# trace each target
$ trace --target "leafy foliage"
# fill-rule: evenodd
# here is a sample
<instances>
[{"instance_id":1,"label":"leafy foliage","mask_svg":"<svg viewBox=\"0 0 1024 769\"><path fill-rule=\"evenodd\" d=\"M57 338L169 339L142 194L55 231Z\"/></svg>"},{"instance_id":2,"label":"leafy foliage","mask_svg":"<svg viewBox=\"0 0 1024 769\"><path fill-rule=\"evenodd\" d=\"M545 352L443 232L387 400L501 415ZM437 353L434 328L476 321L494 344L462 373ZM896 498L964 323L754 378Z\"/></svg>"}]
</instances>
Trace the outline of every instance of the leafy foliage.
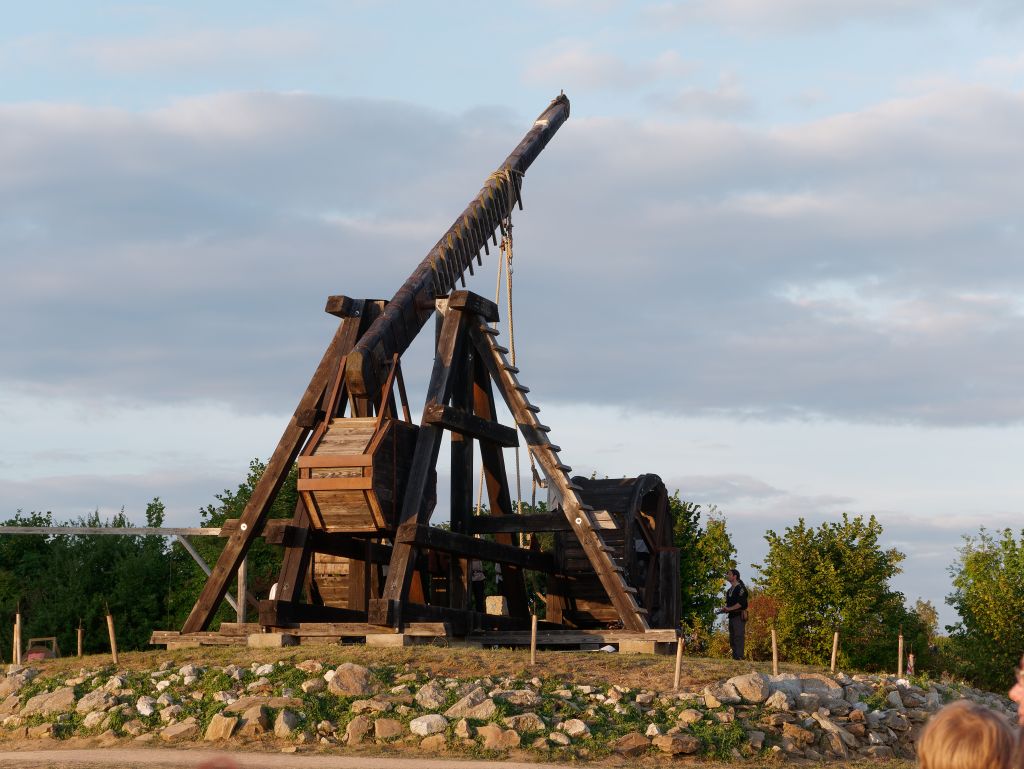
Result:
<instances>
[{"instance_id":1,"label":"leafy foliage","mask_svg":"<svg viewBox=\"0 0 1024 769\"><path fill-rule=\"evenodd\" d=\"M862 516L850 517L844 513L841 521L827 522L815 529L807 526L803 519L780 535L771 530L765 534L769 549L764 565L756 566L760 573L757 584L764 594L777 602L777 632L781 649L787 659L802 663L826 664L830 658L834 630L840 632L840 665L861 668L895 668L898 633L902 628L908 648L923 651L927 645L927 635L923 624L916 614L905 607L903 594L890 589L889 580L901 571L899 565L906 557L896 549L883 549L878 542L883 528L873 516L866 520Z\"/></svg>"},{"instance_id":2,"label":"leafy foliage","mask_svg":"<svg viewBox=\"0 0 1024 769\"><path fill-rule=\"evenodd\" d=\"M1017 538L1009 528L995 534L981 529L977 537L966 537L957 561L950 568L954 589L946 601L957 610L961 621L950 628L950 652L958 661L962 673L973 680L999 690L1005 690L1010 682L1013 668L1018 661L1021 650L1021 618L1024 614L1024 529Z\"/></svg>"},{"instance_id":3,"label":"leafy foliage","mask_svg":"<svg viewBox=\"0 0 1024 769\"><path fill-rule=\"evenodd\" d=\"M674 518L674 545L680 549L681 618L684 625L691 629L709 629L714 621L716 607L721 605L724 574L730 568L734 567L736 551L728 531L725 519L716 506L712 505L706 509L706 523L701 524L702 505L681 500L677 490L669 499L670 512Z\"/></svg>"}]
</instances>

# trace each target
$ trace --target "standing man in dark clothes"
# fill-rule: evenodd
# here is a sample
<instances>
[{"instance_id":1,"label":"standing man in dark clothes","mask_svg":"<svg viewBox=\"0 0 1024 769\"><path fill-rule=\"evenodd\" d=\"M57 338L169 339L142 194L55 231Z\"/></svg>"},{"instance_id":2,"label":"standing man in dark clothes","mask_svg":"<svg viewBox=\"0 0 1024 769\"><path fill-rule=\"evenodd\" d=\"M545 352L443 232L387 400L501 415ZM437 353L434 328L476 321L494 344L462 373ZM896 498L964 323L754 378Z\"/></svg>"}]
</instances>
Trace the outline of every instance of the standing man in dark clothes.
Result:
<instances>
[{"instance_id":1,"label":"standing man in dark clothes","mask_svg":"<svg viewBox=\"0 0 1024 769\"><path fill-rule=\"evenodd\" d=\"M729 636L733 660L742 660L744 655L746 611L748 603L748 592L737 569L731 569L726 573L726 578L730 585L726 595L725 605L717 610L718 613L728 614Z\"/></svg>"}]
</instances>

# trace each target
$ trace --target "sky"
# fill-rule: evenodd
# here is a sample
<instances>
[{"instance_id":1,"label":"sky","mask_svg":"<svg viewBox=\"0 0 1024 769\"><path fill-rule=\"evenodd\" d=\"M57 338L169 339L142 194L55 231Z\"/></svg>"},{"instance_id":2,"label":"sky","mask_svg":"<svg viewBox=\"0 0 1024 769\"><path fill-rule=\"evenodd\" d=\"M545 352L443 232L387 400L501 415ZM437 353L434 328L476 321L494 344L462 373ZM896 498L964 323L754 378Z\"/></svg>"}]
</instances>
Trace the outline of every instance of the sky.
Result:
<instances>
[{"instance_id":1,"label":"sky","mask_svg":"<svg viewBox=\"0 0 1024 769\"><path fill-rule=\"evenodd\" d=\"M878 516L886 544L907 554L895 588L936 604L945 623L956 619L944 602L962 536L1022 524L1024 270L1020 202L1024 194L1024 7L1007 0L686 0L655 2L529 0L516 4L386 2L58 3L8 5L0 35L0 405L0 515L51 510L57 520L124 509L137 524L154 495L167 505L167 525L197 525L200 508L243 479L251 458L268 458L335 327L322 308L328 294L389 299L554 96L565 90L572 115L525 176L524 211L515 215L514 303L517 363L564 459L579 474L617 477L653 471L685 499L717 507L729 523L744 577L754 577L766 551L765 530L836 520L843 513ZM429 369L429 340L418 340L404 363L417 411ZM496 266L492 255L468 288L492 297Z\"/></svg>"}]
</instances>

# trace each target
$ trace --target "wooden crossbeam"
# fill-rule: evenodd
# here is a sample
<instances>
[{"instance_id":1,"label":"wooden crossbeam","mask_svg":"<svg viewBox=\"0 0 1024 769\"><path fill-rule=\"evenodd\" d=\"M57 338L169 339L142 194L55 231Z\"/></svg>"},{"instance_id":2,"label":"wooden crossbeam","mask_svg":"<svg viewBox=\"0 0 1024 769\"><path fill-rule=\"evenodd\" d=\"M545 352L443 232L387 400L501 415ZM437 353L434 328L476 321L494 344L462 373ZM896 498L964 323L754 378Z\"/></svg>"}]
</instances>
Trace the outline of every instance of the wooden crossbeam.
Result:
<instances>
[{"instance_id":1,"label":"wooden crossbeam","mask_svg":"<svg viewBox=\"0 0 1024 769\"><path fill-rule=\"evenodd\" d=\"M470 438L489 441L499 446L506 447L515 447L519 445L518 434L516 430L496 422L484 419L457 408L436 404L428 406L424 413L424 420L429 423Z\"/></svg>"},{"instance_id":2,"label":"wooden crossbeam","mask_svg":"<svg viewBox=\"0 0 1024 769\"><path fill-rule=\"evenodd\" d=\"M518 566L532 570L553 574L556 570L556 562L551 554L499 543L449 531L427 525L420 525L413 531L405 530L398 533L397 544L403 543L498 563Z\"/></svg>"},{"instance_id":3,"label":"wooden crossbeam","mask_svg":"<svg viewBox=\"0 0 1024 769\"><path fill-rule=\"evenodd\" d=\"M567 531L572 529L561 513L541 513L527 515L475 516L469 520L469 534L524 533L559 531Z\"/></svg>"}]
</instances>

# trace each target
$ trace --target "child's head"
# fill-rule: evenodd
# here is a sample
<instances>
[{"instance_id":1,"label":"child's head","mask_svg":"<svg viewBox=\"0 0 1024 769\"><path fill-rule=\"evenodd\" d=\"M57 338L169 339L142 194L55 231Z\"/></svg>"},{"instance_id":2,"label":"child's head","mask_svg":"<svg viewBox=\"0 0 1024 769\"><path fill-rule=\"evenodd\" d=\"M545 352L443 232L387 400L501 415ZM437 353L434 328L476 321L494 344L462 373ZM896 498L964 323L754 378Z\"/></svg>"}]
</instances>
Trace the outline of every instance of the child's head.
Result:
<instances>
[{"instance_id":1,"label":"child's head","mask_svg":"<svg viewBox=\"0 0 1024 769\"><path fill-rule=\"evenodd\" d=\"M921 769L1012 769L1016 740L1008 721L1000 715L978 704L965 700L960 700L945 707L930 720L917 743L917 752Z\"/></svg>"}]
</instances>

